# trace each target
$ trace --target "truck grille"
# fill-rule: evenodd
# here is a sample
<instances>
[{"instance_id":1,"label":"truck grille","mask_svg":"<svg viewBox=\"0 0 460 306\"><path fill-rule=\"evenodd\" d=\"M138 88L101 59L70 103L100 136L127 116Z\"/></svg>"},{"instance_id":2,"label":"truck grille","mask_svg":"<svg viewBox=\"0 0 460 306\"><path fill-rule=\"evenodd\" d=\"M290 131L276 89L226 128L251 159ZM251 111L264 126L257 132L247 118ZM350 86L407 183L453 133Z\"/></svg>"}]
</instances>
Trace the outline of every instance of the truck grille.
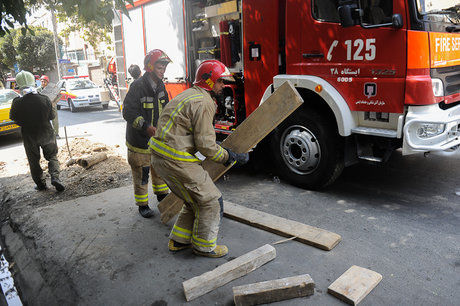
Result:
<instances>
[{"instance_id":1,"label":"truck grille","mask_svg":"<svg viewBox=\"0 0 460 306\"><path fill-rule=\"evenodd\" d=\"M431 74L432 78L438 78L442 80L444 84L444 90L446 96L454 94L460 92L460 65L455 66L431 69Z\"/></svg>"}]
</instances>

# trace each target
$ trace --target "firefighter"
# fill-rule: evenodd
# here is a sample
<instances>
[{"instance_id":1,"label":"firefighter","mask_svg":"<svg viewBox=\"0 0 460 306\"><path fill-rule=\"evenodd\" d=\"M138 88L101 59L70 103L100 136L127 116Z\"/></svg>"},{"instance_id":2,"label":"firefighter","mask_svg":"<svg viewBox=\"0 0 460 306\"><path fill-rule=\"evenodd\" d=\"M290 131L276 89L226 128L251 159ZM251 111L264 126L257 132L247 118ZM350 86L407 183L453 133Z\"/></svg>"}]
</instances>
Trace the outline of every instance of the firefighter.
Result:
<instances>
[{"instance_id":1,"label":"firefighter","mask_svg":"<svg viewBox=\"0 0 460 306\"><path fill-rule=\"evenodd\" d=\"M142 73L138 65L132 64L128 69L129 74L130 74L133 79L133 81L139 79L137 78L141 77Z\"/></svg>"},{"instance_id":2,"label":"firefighter","mask_svg":"<svg viewBox=\"0 0 460 306\"><path fill-rule=\"evenodd\" d=\"M57 191L63 191L65 188L59 178L59 162L57 158L58 149L54 132L50 122L56 115L51 104L50 100L47 96L39 94L35 87L35 78L30 72L22 71L16 75L16 81L23 96L14 99L10 111L10 118L16 122L21 128L24 147L26 152L32 177L36 185L35 189L40 191L47 189L46 183L40 163L40 147L42 148L43 154L48 163L48 170L51 177L51 184L55 187Z\"/></svg>"},{"instance_id":3,"label":"firefighter","mask_svg":"<svg viewBox=\"0 0 460 306\"><path fill-rule=\"evenodd\" d=\"M149 171L151 176L153 190L156 195L158 201L160 201L169 193L169 189L165 183L156 173L150 164L150 154L148 144L149 138L154 135L159 115L169 100L168 95L163 82L164 73L167 66L171 61L169 57L162 51L158 49L154 49L145 56L144 63L144 75L132 83L126 96L123 103L123 117L127 121L126 132L126 143L128 150L128 162L131 167L134 187L134 196L136 204L142 217L149 218L154 216L154 212L148 205L148 191Z\"/></svg>"},{"instance_id":4,"label":"firefighter","mask_svg":"<svg viewBox=\"0 0 460 306\"><path fill-rule=\"evenodd\" d=\"M56 115L52 121L52 125L55 132L55 135L58 140L60 138L59 133L59 124L57 108L57 100L56 103L52 103L53 108ZM47 87L49 83L49 77L45 75L42 75L40 79L41 83L40 90L41 91Z\"/></svg>"},{"instance_id":5,"label":"firefighter","mask_svg":"<svg viewBox=\"0 0 460 306\"><path fill-rule=\"evenodd\" d=\"M171 232L168 246L170 251L174 252L193 247L193 252L198 255L210 257L223 257L229 252L226 245L217 245L217 236L223 212L223 201L222 194L214 184L207 171L203 169L199 159L194 155L198 151L208 159L228 166L236 162L246 163L249 157L247 153L238 154L217 144L213 123L216 107L215 99L217 95L221 94L224 86L224 80L235 81L225 65L216 60L210 60L202 63L197 70L194 86L175 97L166 107L160 117L155 137L151 138L149 142L152 154L152 165L165 181L174 194L183 199L185 203Z\"/></svg>"}]
</instances>

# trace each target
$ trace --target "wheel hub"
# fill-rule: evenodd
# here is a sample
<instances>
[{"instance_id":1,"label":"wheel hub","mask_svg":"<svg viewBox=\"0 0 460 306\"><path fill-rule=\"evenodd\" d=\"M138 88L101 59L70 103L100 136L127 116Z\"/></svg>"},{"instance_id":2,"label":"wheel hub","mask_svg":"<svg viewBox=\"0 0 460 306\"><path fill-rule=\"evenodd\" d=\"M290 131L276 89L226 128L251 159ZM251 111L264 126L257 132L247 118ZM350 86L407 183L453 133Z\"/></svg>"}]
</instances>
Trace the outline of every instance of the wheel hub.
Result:
<instances>
[{"instance_id":1,"label":"wheel hub","mask_svg":"<svg viewBox=\"0 0 460 306\"><path fill-rule=\"evenodd\" d=\"M302 126L292 126L283 133L281 144L281 154L287 166L293 171L302 175L308 174L314 171L318 166L321 159L321 154L320 145L315 135L308 129Z\"/></svg>"}]
</instances>

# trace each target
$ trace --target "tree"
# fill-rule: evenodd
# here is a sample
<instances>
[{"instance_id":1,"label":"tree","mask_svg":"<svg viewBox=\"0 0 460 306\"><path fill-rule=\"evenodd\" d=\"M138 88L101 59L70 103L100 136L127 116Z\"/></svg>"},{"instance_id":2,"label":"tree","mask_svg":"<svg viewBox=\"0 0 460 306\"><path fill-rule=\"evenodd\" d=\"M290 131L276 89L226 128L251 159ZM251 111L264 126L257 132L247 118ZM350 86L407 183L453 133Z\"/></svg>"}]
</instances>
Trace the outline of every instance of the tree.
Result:
<instances>
[{"instance_id":1,"label":"tree","mask_svg":"<svg viewBox=\"0 0 460 306\"><path fill-rule=\"evenodd\" d=\"M65 12L70 17L76 15L87 23L94 22L101 24L110 25L113 18L112 0L24 0L1 0L0 5L0 37L9 32L14 26L14 22L18 23L23 27L21 30L23 34L29 29L26 18L29 11L39 6L44 6L49 9ZM113 5L127 15L126 3L133 5L133 0L113 0Z\"/></svg>"},{"instance_id":2,"label":"tree","mask_svg":"<svg viewBox=\"0 0 460 306\"><path fill-rule=\"evenodd\" d=\"M76 13L70 16L68 14L70 13L62 11L63 7L57 9L57 17L59 21L66 25L66 28L58 34L67 40L72 32L76 32L80 34L81 38L92 46L95 51L97 51L101 42L104 42L109 45L113 41L111 40L112 24L103 20L88 20L84 18L80 15ZM108 1L106 0L101 3L110 9L112 3L110 0Z\"/></svg>"},{"instance_id":3,"label":"tree","mask_svg":"<svg viewBox=\"0 0 460 306\"><path fill-rule=\"evenodd\" d=\"M55 64L55 55L53 35L49 30L38 27L32 27L31 29L34 33L27 32L25 35L19 30L13 30L7 35L1 38L0 43L0 65L5 69L12 70L15 63L17 63L21 69L41 74L52 69Z\"/></svg>"},{"instance_id":4,"label":"tree","mask_svg":"<svg viewBox=\"0 0 460 306\"><path fill-rule=\"evenodd\" d=\"M17 35L14 41L14 45L17 55L16 59L21 69L31 71L43 73L52 69L56 62L56 58L54 46L54 40L52 32L43 28L34 28L34 35L28 33L25 35Z\"/></svg>"}]
</instances>

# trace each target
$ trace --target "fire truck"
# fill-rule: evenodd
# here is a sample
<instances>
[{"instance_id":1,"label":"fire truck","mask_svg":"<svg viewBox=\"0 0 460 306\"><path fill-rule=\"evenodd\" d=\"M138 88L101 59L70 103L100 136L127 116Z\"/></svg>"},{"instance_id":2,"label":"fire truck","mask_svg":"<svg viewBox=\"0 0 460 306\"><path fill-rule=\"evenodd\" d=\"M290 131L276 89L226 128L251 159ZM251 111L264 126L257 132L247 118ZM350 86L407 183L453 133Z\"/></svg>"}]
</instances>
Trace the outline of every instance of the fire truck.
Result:
<instances>
[{"instance_id":1,"label":"fire truck","mask_svg":"<svg viewBox=\"0 0 460 306\"><path fill-rule=\"evenodd\" d=\"M142 65L143 54L154 48L163 49L173 60L166 72L166 85L171 96L192 85L197 65L208 59L218 59L228 66L236 78L236 82L226 85L224 96L219 99L215 122L216 133L229 134L284 82L291 82L304 99L304 104L289 117L268 136L268 146L265 150L270 153L280 176L295 185L311 189L322 188L332 183L340 174L344 167L362 160L375 163L386 162L393 151L402 148L403 155L434 151L456 151L460 145L460 6L458 0L253 0L232 1L194 0L134 1L134 6L128 6L130 17L120 14L114 22L115 45L117 52L118 79L122 88L129 64Z\"/></svg>"}]
</instances>

